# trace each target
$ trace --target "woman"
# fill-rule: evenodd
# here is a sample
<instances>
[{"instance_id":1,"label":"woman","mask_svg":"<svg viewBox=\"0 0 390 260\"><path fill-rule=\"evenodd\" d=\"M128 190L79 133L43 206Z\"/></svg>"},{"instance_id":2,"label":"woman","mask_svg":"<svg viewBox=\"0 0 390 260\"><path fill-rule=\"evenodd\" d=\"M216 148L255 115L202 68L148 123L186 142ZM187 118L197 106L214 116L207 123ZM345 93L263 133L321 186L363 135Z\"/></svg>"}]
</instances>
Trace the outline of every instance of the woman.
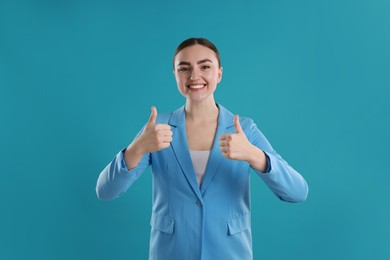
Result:
<instances>
[{"instance_id":1,"label":"woman","mask_svg":"<svg viewBox=\"0 0 390 260\"><path fill-rule=\"evenodd\" d=\"M99 199L110 200L120 196L151 164L153 175L153 195L150 243L150 259L186 259L252 259L252 243L250 221L250 211L249 176L250 168L254 169L274 193L282 200L290 202L304 202L308 192L308 187L303 177L284 161L275 151L251 119L235 116L220 104L214 101L214 92L222 77L222 70L219 52L211 42L203 38L189 38L179 45L174 56L174 73L179 91L186 99L185 105L173 112L158 115L154 106L149 120L130 145L118 154L99 176L96 189Z\"/></svg>"}]
</instances>

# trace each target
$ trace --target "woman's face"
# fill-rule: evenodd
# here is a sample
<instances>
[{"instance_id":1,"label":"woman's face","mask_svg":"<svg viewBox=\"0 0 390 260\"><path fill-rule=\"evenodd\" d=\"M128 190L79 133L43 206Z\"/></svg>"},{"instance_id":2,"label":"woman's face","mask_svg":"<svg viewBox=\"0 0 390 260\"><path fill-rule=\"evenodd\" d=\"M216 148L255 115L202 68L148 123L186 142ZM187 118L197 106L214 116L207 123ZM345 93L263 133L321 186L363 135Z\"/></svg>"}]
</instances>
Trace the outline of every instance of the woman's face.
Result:
<instances>
[{"instance_id":1,"label":"woman's face","mask_svg":"<svg viewBox=\"0 0 390 260\"><path fill-rule=\"evenodd\" d=\"M192 101L198 102L203 101L209 98L213 98L213 94L217 85L222 80L222 68L220 68L214 51L202 45L193 45L183 49L175 56L174 63L174 72L178 88L181 94Z\"/></svg>"}]
</instances>

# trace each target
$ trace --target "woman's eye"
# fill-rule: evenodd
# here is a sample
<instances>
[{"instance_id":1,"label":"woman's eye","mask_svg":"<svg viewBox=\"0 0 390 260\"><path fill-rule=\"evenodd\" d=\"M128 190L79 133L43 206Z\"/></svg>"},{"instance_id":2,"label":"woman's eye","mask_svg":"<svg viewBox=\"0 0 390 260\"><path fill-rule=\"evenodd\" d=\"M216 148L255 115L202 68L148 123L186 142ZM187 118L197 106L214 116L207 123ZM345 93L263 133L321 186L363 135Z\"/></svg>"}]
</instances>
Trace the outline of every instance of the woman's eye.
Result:
<instances>
[{"instance_id":1,"label":"woman's eye","mask_svg":"<svg viewBox=\"0 0 390 260\"><path fill-rule=\"evenodd\" d=\"M188 71L188 68L179 68L178 71L180 72L184 72Z\"/></svg>"},{"instance_id":2,"label":"woman's eye","mask_svg":"<svg viewBox=\"0 0 390 260\"><path fill-rule=\"evenodd\" d=\"M202 68L203 70L208 69L211 67L207 65L206 65L202 66Z\"/></svg>"}]
</instances>

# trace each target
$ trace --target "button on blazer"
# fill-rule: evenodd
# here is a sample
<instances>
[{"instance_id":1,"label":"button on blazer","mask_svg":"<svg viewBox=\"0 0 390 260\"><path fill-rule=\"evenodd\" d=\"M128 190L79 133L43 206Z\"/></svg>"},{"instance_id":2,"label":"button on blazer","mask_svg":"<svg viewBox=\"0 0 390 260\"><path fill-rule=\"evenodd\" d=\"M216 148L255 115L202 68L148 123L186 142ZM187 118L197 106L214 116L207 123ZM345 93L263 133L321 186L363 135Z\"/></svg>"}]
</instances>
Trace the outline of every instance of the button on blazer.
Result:
<instances>
[{"instance_id":1,"label":"button on blazer","mask_svg":"<svg viewBox=\"0 0 390 260\"><path fill-rule=\"evenodd\" d=\"M128 170L123 159L123 151L120 151L101 173L97 182L96 191L99 199L106 200L115 199L124 193L145 171L147 167L151 165L153 186L152 191L152 212L150 222L151 227L149 259L167 260L232 259L252 259L252 243L250 209L250 164L245 161L231 160L223 157L219 145L220 134L235 133L234 121L234 115L220 104L216 103L219 110L217 129L208 161L202 185L199 187L191 160L186 134L185 119L185 105L171 113L159 114L155 123L169 124L173 133L173 139L169 148L145 154L135 168ZM308 187L303 177L296 171L275 151L251 118L240 117L240 124L249 141L267 154L269 164L268 171L264 173L254 170L279 199L289 202L301 202L306 199L308 192ZM142 133L142 128L135 139Z\"/></svg>"}]
</instances>

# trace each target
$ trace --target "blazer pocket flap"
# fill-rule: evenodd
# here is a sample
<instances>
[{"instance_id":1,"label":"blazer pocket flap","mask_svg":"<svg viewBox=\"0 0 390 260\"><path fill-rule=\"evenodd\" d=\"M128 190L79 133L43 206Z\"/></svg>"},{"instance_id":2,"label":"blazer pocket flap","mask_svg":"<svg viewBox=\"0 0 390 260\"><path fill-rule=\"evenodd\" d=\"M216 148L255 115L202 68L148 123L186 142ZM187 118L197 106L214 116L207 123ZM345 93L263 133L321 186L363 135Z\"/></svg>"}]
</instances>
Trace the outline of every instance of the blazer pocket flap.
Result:
<instances>
[{"instance_id":1,"label":"blazer pocket flap","mask_svg":"<svg viewBox=\"0 0 390 260\"><path fill-rule=\"evenodd\" d=\"M250 215L248 214L246 214L233 219L227 222L228 228L228 234L230 235L234 235L247 229L250 228Z\"/></svg>"},{"instance_id":2,"label":"blazer pocket flap","mask_svg":"<svg viewBox=\"0 0 390 260\"><path fill-rule=\"evenodd\" d=\"M172 234L174 230L174 219L160 215L154 212L152 212L151 221L150 219L150 224L152 228L160 231L166 233Z\"/></svg>"}]
</instances>

